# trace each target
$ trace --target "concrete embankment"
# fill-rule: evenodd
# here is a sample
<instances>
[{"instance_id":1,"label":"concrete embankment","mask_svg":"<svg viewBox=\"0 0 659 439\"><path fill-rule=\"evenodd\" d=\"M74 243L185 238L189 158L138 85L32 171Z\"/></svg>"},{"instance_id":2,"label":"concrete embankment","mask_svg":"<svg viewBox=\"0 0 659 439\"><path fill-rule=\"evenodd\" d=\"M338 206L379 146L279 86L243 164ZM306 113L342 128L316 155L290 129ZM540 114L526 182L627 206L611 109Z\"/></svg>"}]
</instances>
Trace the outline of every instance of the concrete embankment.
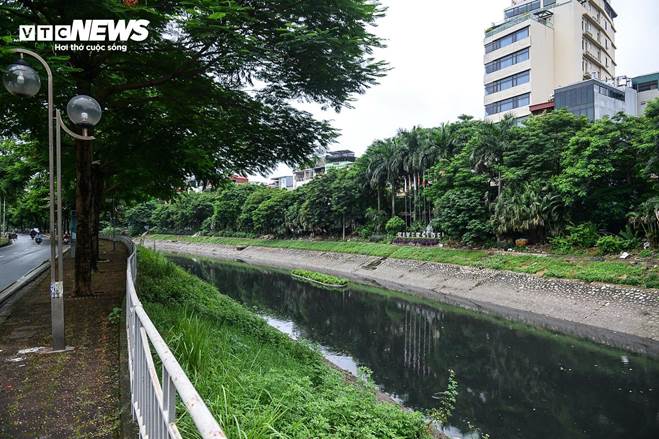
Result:
<instances>
[{"instance_id":1,"label":"concrete embankment","mask_svg":"<svg viewBox=\"0 0 659 439\"><path fill-rule=\"evenodd\" d=\"M203 244L158 240L156 246L158 250L205 256L228 260L240 260L251 264L287 268L302 268L344 277L359 282L371 284L526 323L659 358L659 291L649 289L548 278L524 274L419 261L325 252L256 247L239 248L214 244Z\"/></svg>"}]
</instances>

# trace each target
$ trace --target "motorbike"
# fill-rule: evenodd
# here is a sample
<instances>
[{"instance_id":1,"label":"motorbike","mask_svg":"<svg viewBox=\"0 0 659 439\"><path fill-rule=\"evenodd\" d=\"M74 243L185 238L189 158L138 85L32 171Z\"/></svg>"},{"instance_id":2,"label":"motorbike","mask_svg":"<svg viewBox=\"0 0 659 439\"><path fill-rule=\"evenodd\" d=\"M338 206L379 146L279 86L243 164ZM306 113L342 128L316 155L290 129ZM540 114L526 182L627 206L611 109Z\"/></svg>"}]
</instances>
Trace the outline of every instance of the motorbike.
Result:
<instances>
[{"instance_id":1,"label":"motorbike","mask_svg":"<svg viewBox=\"0 0 659 439\"><path fill-rule=\"evenodd\" d=\"M43 239L40 235L36 235L34 239L37 244L41 244L43 240Z\"/></svg>"}]
</instances>

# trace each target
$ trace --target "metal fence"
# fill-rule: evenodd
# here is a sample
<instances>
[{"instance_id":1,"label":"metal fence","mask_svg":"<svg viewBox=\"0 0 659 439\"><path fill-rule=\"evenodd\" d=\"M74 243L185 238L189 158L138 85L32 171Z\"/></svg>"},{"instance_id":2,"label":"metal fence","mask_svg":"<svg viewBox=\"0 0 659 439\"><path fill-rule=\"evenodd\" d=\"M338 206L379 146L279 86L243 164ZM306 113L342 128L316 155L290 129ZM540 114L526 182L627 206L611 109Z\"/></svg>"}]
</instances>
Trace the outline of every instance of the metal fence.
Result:
<instances>
[{"instance_id":1,"label":"metal fence","mask_svg":"<svg viewBox=\"0 0 659 439\"><path fill-rule=\"evenodd\" d=\"M131 394L131 405L133 418L138 425L141 438L181 438L176 422L176 403L178 394L202 438L226 439L226 436L151 321L136 294L135 283L137 272L137 262L136 247L132 241L124 236L116 238L128 247L130 254L127 261L126 286L126 325ZM154 352L161 365L161 380L158 376L154 361Z\"/></svg>"}]
</instances>

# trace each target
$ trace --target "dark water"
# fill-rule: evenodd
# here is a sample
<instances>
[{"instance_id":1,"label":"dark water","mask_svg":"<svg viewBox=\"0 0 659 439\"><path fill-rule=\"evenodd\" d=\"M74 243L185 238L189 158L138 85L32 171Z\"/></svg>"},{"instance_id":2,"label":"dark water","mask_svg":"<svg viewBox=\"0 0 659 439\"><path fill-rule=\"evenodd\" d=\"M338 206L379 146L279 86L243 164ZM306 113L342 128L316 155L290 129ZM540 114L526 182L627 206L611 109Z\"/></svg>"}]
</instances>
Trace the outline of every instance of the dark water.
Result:
<instances>
[{"instance_id":1,"label":"dark water","mask_svg":"<svg viewBox=\"0 0 659 439\"><path fill-rule=\"evenodd\" d=\"M373 370L373 379L386 392L401 400L406 406L426 410L436 405L433 394L446 388L449 368L455 370L459 386L457 405L447 430L453 437L476 438L475 427L497 439L530 438L596 438L659 439L659 361L607 348L442 305L416 303L385 291L352 285L344 291L326 290L293 279L285 272L253 268L245 265L172 257L175 262L214 284L223 292L250 307L254 307L274 325L293 336L317 342L331 361L353 373L358 365Z\"/></svg>"}]
</instances>

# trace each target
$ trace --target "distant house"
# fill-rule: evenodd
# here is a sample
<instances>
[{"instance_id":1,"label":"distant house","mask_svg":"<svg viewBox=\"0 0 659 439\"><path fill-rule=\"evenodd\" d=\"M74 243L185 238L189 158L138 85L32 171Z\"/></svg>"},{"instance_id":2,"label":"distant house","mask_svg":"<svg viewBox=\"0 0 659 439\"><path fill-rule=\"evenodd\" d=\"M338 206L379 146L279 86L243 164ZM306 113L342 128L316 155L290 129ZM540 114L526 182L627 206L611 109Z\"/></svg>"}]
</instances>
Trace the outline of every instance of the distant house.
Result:
<instances>
[{"instance_id":1,"label":"distant house","mask_svg":"<svg viewBox=\"0 0 659 439\"><path fill-rule=\"evenodd\" d=\"M293 179L294 177L294 189L307 183L317 176L325 174L330 169L336 169L350 166L356 160L355 153L350 150L341 150L327 152L324 157L317 160L313 167L294 170Z\"/></svg>"},{"instance_id":2,"label":"distant house","mask_svg":"<svg viewBox=\"0 0 659 439\"><path fill-rule=\"evenodd\" d=\"M198 180L195 176L191 176L186 179L186 187L188 192L197 192L195 193L213 191L214 187L211 183ZM236 184L245 184L249 183L248 178L243 176L237 175L233 175L228 178Z\"/></svg>"},{"instance_id":3,"label":"distant house","mask_svg":"<svg viewBox=\"0 0 659 439\"><path fill-rule=\"evenodd\" d=\"M270 187L290 190L294 189L294 177L291 175L287 176L283 176L271 178L271 182L269 185Z\"/></svg>"},{"instance_id":4,"label":"distant house","mask_svg":"<svg viewBox=\"0 0 659 439\"><path fill-rule=\"evenodd\" d=\"M238 175L231 175L233 176L229 177L234 183L239 184L245 184L249 183L249 179L246 177Z\"/></svg>"}]
</instances>

